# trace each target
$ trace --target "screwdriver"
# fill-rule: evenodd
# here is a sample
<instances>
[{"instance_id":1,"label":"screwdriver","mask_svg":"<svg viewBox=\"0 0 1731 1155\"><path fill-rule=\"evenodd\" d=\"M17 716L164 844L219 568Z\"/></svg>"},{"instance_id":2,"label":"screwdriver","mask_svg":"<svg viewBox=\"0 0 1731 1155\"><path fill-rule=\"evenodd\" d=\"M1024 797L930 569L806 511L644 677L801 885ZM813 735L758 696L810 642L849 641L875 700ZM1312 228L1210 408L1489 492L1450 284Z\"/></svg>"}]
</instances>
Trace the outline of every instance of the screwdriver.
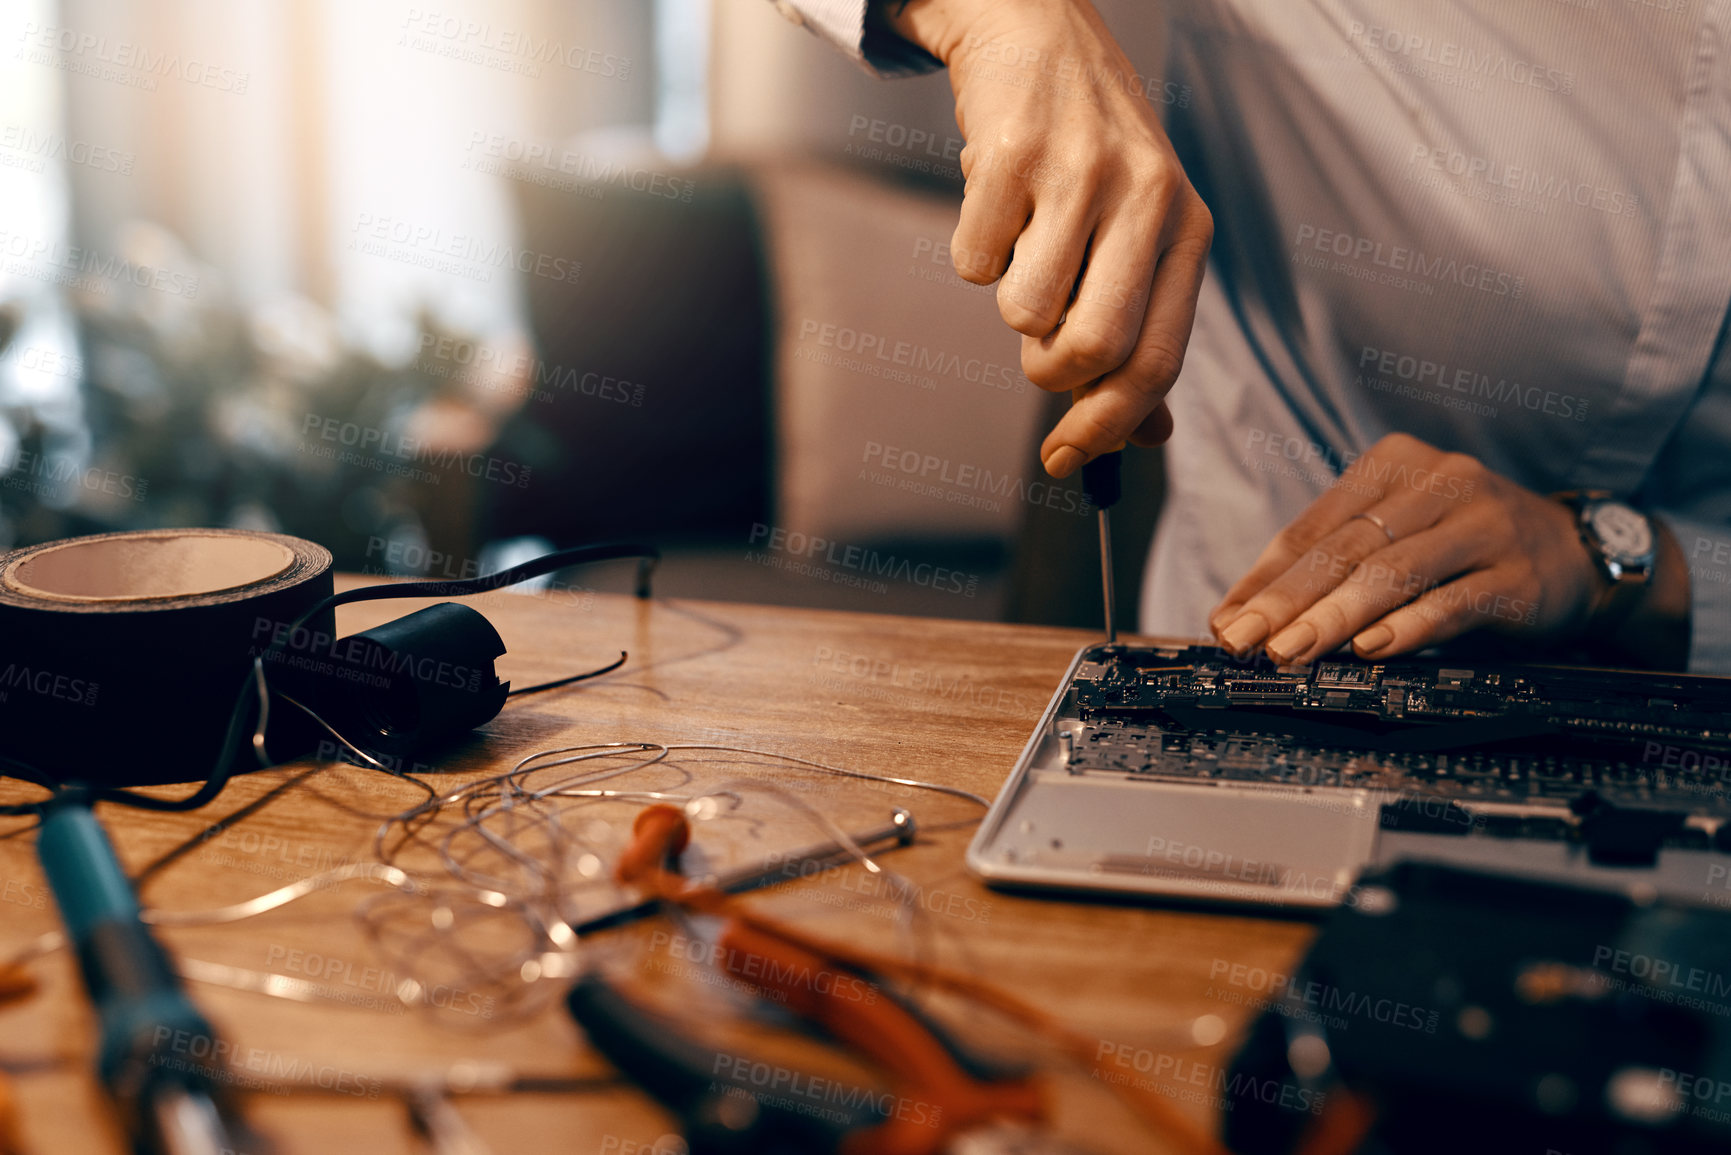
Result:
<instances>
[{"instance_id":1,"label":"screwdriver","mask_svg":"<svg viewBox=\"0 0 1731 1155\"><path fill-rule=\"evenodd\" d=\"M1109 509L1121 496L1121 450L1099 455L1082 467L1082 487L1086 499L1096 507L1101 559L1105 630L1108 645L1115 645L1117 637L1115 610L1114 580Z\"/></svg>"},{"instance_id":2,"label":"screwdriver","mask_svg":"<svg viewBox=\"0 0 1731 1155\"><path fill-rule=\"evenodd\" d=\"M1117 503L1121 496L1121 454L1126 444L1121 441L1113 451L1099 455L1084 465L1081 471L1084 496L1097 510L1097 522L1100 544L1105 631L1108 645L1115 645L1117 636L1109 508ZM1071 390L1072 406L1081 401L1098 383L1080 386Z\"/></svg>"},{"instance_id":3,"label":"screwdriver","mask_svg":"<svg viewBox=\"0 0 1731 1155\"><path fill-rule=\"evenodd\" d=\"M140 918L139 902L99 822L77 791L69 791L46 811L38 833L38 854L78 958L88 994L95 1005L100 1025L98 1072L124 1114L135 1150L161 1155L217 1155L239 1149L220 1092L220 1057L227 1048L215 1042L210 1026L182 991L169 959Z\"/></svg>"}]
</instances>

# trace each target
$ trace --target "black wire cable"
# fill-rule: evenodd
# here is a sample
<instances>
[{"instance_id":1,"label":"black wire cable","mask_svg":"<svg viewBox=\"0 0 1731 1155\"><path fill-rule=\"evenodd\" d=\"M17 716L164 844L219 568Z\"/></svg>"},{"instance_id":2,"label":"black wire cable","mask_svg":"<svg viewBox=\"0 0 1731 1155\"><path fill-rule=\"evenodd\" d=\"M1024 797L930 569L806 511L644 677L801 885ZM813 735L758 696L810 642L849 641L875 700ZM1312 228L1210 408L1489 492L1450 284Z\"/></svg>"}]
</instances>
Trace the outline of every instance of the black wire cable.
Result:
<instances>
[{"instance_id":1,"label":"black wire cable","mask_svg":"<svg viewBox=\"0 0 1731 1155\"><path fill-rule=\"evenodd\" d=\"M603 544L571 548L544 555L506 570L475 578L378 584L332 595L302 614L283 636L290 636L296 628L326 610L357 602L422 597L465 597L489 592L576 565L628 558L642 559L635 597L648 597L648 575L660 557L659 550L652 546L633 544ZM266 652L267 656L284 642L280 638Z\"/></svg>"},{"instance_id":2,"label":"black wire cable","mask_svg":"<svg viewBox=\"0 0 1731 1155\"><path fill-rule=\"evenodd\" d=\"M546 691L605 674L619 668L626 662L629 653L621 651L620 658L616 661L598 669L551 681L511 690L506 697L514 697Z\"/></svg>"},{"instance_id":3,"label":"black wire cable","mask_svg":"<svg viewBox=\"0 0 1731 1155\"><path fill-rule=\"evenodd\" d=\"M94 802L100 800L147 810L174 812L196 809L216 799L235 772L234 760L242 735L254 727L256 715L268 709L266 696L262 692L265 667L305 623L328 610L358 602L427 597L470 597L503 588L573 566L634 557L640 560L634 591L636 598L649 598L651 574L661 555L656 546L614 543L569 548L550 553L494 574L467 579L382 583L334 594L309 608L258 657L240 686L217 762L199 788L183 798L158 798L125 788L76 786ZM0 806L0 817L38 815L61 793L49 775L24 762L0 755L0 771L55 792L48 800ZM516 691L528 694L607 673L625 662L624 651L619 661L605 668ZM261 767L271 764L261 746L258 752Z\"/></svg>"}]
</instances>

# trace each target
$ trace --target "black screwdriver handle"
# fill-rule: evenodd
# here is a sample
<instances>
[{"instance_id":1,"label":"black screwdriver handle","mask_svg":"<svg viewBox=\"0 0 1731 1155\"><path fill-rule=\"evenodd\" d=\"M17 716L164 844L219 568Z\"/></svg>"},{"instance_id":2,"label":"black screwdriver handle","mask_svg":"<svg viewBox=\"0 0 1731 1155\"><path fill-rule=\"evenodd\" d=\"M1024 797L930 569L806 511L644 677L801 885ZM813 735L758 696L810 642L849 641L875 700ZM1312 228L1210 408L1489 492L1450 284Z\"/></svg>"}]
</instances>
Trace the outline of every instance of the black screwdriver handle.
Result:
<instances>
[{"instance_id":1,"label":"black screwdriver handle","mask_svg":"<svg viewBox=\"0 0 1731 1155\"><path fill-rule=\"evenodd\" d=\"M1122 494L1121 475L1121 450L1099 455L1082 467L1082 485L1084 494L1091 505L1097 509L1108 509L1118 502Z\"/></svg>"}]
</instances>

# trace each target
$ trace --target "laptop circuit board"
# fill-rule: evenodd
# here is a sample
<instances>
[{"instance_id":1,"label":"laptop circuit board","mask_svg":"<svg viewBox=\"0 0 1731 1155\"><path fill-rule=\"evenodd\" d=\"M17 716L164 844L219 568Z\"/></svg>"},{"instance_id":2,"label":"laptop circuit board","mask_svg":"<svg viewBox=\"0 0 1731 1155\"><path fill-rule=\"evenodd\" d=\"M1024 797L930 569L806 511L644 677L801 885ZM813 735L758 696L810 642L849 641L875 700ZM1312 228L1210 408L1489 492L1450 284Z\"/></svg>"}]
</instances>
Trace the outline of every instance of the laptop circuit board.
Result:
<instances>
[{"instance_id":1,"label":"laptop circuit board","mask_svg":"<svg viewBox=\"0 0 1731 1155\"><path fill-rule=\"evenodd\" d=\"M1620 806L1676 806L1731 815L1731 681L1682 675L1545 666L1468 667L1421 659L1375 663L1344 657L1286 670L1266 662L1240 662L1215 647L1152 648L1097 646L1084 653L1051 728L1062 764L1073 774L1124 774L1168 779L1307 787L1363 787L1488 802L1577 804L1589 795Z\"/></svg>"}]
</instances>

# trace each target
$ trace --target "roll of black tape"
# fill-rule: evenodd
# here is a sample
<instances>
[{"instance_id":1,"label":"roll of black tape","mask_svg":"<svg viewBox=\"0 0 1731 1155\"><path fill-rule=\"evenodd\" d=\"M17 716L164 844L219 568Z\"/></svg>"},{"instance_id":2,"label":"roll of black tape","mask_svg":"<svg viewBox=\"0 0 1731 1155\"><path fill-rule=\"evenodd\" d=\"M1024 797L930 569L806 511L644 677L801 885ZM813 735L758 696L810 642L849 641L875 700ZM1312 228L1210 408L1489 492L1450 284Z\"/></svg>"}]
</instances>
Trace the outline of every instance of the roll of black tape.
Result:
<instances>
[{"instance_id":1,"label":"roll of black tape","mask_svg":"<svg viewBox=\"0 0 1731 1155\"><path fill-rule=\"evenodd\" d=\"M332 594L332 556L320 545L285 535L221 529L131 531L54 542L0 554L0 753L30 764L53 778L114 785L189 781L203 778L217 761L235 704L255 658L267 650L276 636ZM334 613L328 609L304 624L306 629L332 636Z\"/></svg>"},{"instance_id":2,"label":"roll of black tape","mask_svg":"<svg viewBox=\"0 0 1731 1155\"><path fill-rule=\"evenodd\" d=\"M190 529L129 532L71 539L0 554L0 759L0 771L54 784L74 781L104 787L204 780L199 792L170 802L108 788L104 796L155 809L185 809L208 803L232 773L257 767L260 753L279 760L308 753L333 725L345 740L378 757L429 754L496 715L510 692L493 667L505 644L483 615L453 602L436 605L346 639L334 636L337 605L396 598L473 596L576 565L623 558L639 559L638 597L648 597L648 570L660 553L649 545L597 544L556 551L501 572L464 580L394 583L361 587L333 597L332 556L323 547L294 537L238 530ZM273 702L262 752L248 744L259 717L255 662L261 661Z\"/></svg>"}]
</instances>

